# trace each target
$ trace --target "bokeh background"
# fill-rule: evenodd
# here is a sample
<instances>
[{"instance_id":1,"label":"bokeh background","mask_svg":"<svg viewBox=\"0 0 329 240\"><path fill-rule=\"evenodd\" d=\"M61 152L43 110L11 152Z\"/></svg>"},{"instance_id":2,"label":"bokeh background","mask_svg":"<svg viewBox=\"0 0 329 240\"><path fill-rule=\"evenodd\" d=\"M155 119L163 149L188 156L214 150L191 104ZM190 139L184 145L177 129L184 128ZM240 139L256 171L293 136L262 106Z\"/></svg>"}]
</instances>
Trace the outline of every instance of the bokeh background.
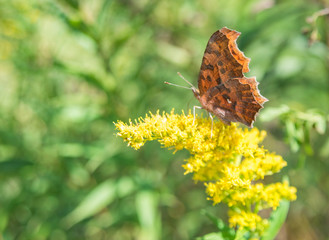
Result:
<instances>
[{"instance_id":1,"label":"bokeh background","mask_svg":"<svg viewBox=\"0 0 329 240\"><path fill-rule=\"evenodd\" d=\"M143 240L166 239L188 240L216 230L216 226L201 212L206 211L224 219L227 209L223 205L213 206L206 199L203 185L193 183L190 175L183 176L182 162L188 155L185 151L174 154L166 149L161 149L158 143L149 143L139 151L132 150L116 136L113 122L120 120L126 121L143 116L150 111L186 111L198 103L190 91L165 85L164 80L185 85L177 75L178 70L195 85L206 44L211 34L225 25L242 33L238 40L239 48L251 59L249 76L257 76L261 93L269 99L257 120L255 126L268 132L264 145L270 150L282 155L288 164L284 171L266 181L279 181L284 174L289 176L291 184L298 188L298 199L291 204L289 215L277 239L329 239L329 144L328 129L329 91L329 35L328 0L121 0L10 0L0 0L0 239L60 239L134 239Z\"/></svg>"}]
</instances>

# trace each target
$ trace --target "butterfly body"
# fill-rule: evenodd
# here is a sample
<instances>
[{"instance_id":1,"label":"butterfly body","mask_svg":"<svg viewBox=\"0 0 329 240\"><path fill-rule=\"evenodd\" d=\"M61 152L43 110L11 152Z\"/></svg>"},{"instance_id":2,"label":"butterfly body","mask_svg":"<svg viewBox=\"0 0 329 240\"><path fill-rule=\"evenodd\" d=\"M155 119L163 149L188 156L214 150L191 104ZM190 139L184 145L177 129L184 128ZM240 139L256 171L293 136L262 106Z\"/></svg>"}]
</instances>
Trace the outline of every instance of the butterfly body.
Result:
<instances>
[{"instance_id":1,"label":"butterfly body","mask_svg":"<svg viewBox=\"0 0 329 240\"><path fill-rule=\"evenodd\" d=\"M201 104L202 108L215 115L220 119L226 124L228 124L231 122L236 122L237 120L234 116L231 111L227 110L227 106L225 109L224 105L226 100L227 104L228 107L231 104L235 106L236 102L232 102L229 98L226 99L223 95L219 95L216 99L212 97L221 89L222 86L217 86L219 87L214 87L209 90L206 94L200 95L199 91L193 91L194 94ZM223 106L220 107L216 107L216 103L218 100L218 98L220 98L222 103L221 105Z\"/></svg>"},{"instance_id":2,"label":"butterfly body","mask_svg":"<svg viewBox=\"0 0 329 240\"><path fill-rule=\"evenodd\" d=\"M250 71L248 67L250 59L246 57L237 47L236 40L240 33L224 27L213 34L209 40L203 57L198 82L198 89L192 88L195 97L200 101L202 108L214 114L225 123L228 124L231 122L240 122L251 128L260 109L263 108L263 103L268 100L259 94L258 83L254 77L250 78L245 77L243 73Z\"/></svg>"}]
</instances>

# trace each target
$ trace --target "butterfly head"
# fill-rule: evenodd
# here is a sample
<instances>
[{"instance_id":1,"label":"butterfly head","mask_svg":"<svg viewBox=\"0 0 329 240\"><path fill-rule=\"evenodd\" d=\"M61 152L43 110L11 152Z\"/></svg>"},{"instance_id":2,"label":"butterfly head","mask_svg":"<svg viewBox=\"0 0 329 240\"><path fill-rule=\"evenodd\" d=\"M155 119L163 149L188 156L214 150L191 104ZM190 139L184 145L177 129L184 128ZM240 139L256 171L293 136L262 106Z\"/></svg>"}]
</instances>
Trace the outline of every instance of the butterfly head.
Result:
<instances>
[{"instance_id":1,"label":"butterfly head","mask_svg":"<svg viewBox=\"0 0 329 240\"><path fill-rule=\"evenodd\" d=\"M200 99L200 93L198 89L194 87L191 87L192 91L194 95L197 99Z\"/></svg>"}]
</instances>

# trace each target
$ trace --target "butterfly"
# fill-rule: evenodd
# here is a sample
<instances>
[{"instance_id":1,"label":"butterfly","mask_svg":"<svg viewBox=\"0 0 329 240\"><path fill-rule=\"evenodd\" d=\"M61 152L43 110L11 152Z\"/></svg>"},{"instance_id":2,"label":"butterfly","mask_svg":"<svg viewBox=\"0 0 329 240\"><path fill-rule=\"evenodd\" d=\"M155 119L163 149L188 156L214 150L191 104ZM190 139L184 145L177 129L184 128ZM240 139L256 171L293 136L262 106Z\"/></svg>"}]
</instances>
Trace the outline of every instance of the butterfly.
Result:
<instances>
[{"instance_id":1,"label":"butterfly","mask_svg":"<svg viewBox=\"0 0 329 240\"><path fill-rule=\"evenodd\" d=\"M259 110L263 108L263 104L268 100L259 93L258 84L255 77L246 78L243 73L248 72L250 59L246 57L237 47L236 40L241 33L224 27L213 33L209 40L204 53L198 80L198 89L192 86L192 91L201 104L202 108L215 115L226 124L233 122L239 122L244 124L249 127L253 128L253 123Z\"/></svg>"},{"instance_id":2,"label":"butterfly","mask_svg":"<svg viewBox=\"0 0 329 240\"><path fill-rule=\"evenodd\" d=\"M249 72L249 66L250 59L245 56L237 47L236 40L241 33L224 27L213 33L209 40L204 53L198 80L198 89L196 88L179 73L178 74L190 85L195 97L199 100L203 109L207 110L212 118L211 113L218 117L220 120L226 124L233 122L239 122L251 128L259 111L263 106L267 99L261 95L258 89L258 83L255 77L248 78L244 76L244 73ZM166 84L182 87L182 86L166 82Z\"/></svg>"}]
</instances>

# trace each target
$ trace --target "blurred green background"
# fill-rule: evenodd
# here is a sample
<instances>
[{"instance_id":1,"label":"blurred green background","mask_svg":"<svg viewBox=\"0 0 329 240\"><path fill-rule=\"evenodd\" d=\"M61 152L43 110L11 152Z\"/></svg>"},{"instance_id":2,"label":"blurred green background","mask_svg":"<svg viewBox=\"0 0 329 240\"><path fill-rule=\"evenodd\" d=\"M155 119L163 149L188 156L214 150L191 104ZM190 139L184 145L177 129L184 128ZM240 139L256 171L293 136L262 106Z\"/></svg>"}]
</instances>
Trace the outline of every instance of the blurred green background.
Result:
<instances>
[{"instance_id":1,"label":"blurred green background","mask_svg":"<svg viewBox=\"0 0 329 240\"><path fill-rule=\"evenodd\" d=\"M213 206L206 199L203 184L194 184L190 175L184 176L181 164L188 155L185 151L173 154L156 143L149 143L139 151L134 151L115 135L113 122L143 116L150 111L175 109L179 112L198 104L191 92L163 84L164 80L184 85L176 74L178 71L195 84L206 44L211 34L224 26L243 32L238 40L239 48L251 59L249 76L256 76L262 94L270 100L262 111L255 126L268 132L265 147L282 155L288 164L284 171L267 181L280 180L283 174L288 174L292 185L298 188L298 200L292 203L288 218L277 239L329 239L329 142L328 131L329 89L329 37L328 0L195 0L92 0L30 0L0 0L0 239L119 239L135 239L142 240L167 239L188 240L216 230L208 218L200 213L203 209L225 220L226 206Z\"/></svg>"}]
</instances>

